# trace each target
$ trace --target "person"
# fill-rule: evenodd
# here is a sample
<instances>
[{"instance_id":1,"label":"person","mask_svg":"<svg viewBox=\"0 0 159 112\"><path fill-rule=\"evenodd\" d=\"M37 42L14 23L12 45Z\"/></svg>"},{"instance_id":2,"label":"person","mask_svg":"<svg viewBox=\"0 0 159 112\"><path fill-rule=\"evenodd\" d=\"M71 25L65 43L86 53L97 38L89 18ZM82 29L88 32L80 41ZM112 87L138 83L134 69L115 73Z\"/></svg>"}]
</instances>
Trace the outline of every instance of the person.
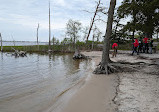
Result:
<instances>
[{"instance_id":1,"label":"person","mask_svg":"<svg viewBox=\"0 0 159 112\"><path fill-rule=\"evenodd\" d=\"M148 39L146 35L144 39L143 38L144 46L143 51L145 54L145 50L147 54L148 52Z\"/></svg>"},{"instance_id":2,"label":"person","mask_svg":"<svg viewBox=\"0 0 159 112\"><path fill-rule=\"evenodd\" d=\"M112 58L115 56L116 57L118 46L118 44L117 43L113 43L112 48L113 49Z\"/></svg>"},{"instance_id":3,"label":"person","mask_svg":"<svg viewBox=\"0 0 159 112\"><path fill-rule=\"evenodd\" d=\"M151 55L152 53L153 41L152 37L151 39L150 37L149 47Z\"/></svg>"},{"instance_id":4,"label":"person","mask_svg":"<svg viewBox=\"0 0 159 112\"><path fill-rule=\"evenodd\" d=\"M142 53L143 51L143 43L141 37L139 41L138 53Z\"/></svg>"},{"instance_id":5,"label":"person","mask_svg":"<svg viewBox=\"0 0 159 112\"><path fill-rule=\"evenodd\" d=\"M133 44L133 50L132 54L133 56L134 52L136 52L138 56L138 54L139 54L137 49L139 45L138 41L139 40L135 38L134 40L135 42Z\"/></svg>"}]
</instances>

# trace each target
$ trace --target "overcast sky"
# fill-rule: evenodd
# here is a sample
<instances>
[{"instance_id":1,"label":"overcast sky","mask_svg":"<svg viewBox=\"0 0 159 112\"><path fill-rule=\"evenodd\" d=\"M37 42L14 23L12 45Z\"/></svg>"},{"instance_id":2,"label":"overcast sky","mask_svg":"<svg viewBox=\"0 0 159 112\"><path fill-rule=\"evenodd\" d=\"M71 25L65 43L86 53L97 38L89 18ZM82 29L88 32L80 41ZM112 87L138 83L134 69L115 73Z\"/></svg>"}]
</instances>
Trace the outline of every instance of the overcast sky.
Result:
<instances>
[{"instance_id":1,"label":"overcast sky","mask_svg":"<svg viewBox=\"0 0 159 112\"><path fill-rule=\"evenodd\" d=\"M42 41L48 41L48 6L49 0L0 0L0 33L2 33L3 39L4 40L12 40L12 35L15 41L36 41L36 32L37 24L40 23L39 36L39 40ZM50 0L51 8L51 32L53 37L53 35L61 41L64 37L66 25L69 19L77 20L81 22L83 26L86 26L90 24L91 16L92 18L93 14L89 14L81 10L85 10L94 11L96 5L95 0ZM105 28L105 24L101 22L102 23L98 22L97 24L98 26L103 32L104 34ZM109 7L110 1L111 0L101 0L104 6ZM117 0L117 6L119 6L120 5L122 0Z\"/></svg>"}]
</instances>

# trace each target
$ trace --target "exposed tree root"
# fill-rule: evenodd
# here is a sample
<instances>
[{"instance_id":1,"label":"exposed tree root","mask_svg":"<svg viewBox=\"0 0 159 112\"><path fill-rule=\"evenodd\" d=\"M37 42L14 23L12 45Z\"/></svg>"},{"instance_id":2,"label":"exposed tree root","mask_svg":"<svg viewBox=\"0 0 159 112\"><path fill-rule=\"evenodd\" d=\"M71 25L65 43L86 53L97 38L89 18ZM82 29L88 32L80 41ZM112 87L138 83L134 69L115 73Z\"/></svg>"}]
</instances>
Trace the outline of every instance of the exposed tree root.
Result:
<instances>
[{"instance_id":1,"label":"exposed tree root","mask_svg":"<svg viewBox=\"0 0 159 112\"><path fill-rule=\"evenodd\" d=\"M112 62L114 63L109 63L108 66L105 66L101 65L101 64L100 62L98 66L97 64L97 67L94 71L93 73L96 74L108 74L122 72L136 72L140 70L138 69L146 65L150 65L143 62L132 63L126 62Z\"/></svg>"},{"instance_id":2,"label":"exposed tree root","mask_svg":"<svg viewBox=\"0 0 159 112\"><path fill-rule=\"evenodd\" d=\"M108 64L107 66L103 66L100 64L99 64L96 69L95 69L93 73L96 74L108 74L115 73L119 72L120 67L113 64Z\"/></svg>"}]
</instances>

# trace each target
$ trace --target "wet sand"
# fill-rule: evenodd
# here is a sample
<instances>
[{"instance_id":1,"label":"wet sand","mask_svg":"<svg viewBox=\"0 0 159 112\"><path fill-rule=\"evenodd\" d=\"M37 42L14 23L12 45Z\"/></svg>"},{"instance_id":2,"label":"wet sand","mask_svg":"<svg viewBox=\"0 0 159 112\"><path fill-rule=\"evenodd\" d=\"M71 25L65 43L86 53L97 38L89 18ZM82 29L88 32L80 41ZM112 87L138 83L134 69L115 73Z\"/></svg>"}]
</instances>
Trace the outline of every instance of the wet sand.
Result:
<instances>
[{"instance_id":1,"label":"wet sand","mask_svg":"<svg viewBox=\"0 0 159 112\"><path fill-rule=\"evenodd\" d=\"M66 105L60 112L114 112L116 108L116 106L113 102L112 99L115 97L116 93L117 79L117 75L114 74L110 75L96 75L92 74L86 81L86 82L83 87L80 88L76 93L68 102ZM95 61L96 65L100 62L101 58L101 52L84 52L85 55L92 57L92 60ZM90 72L92 72L91 70Z\"/></svg>"},{"instance_id":2,"label":"wet sand","mask_svg":"<svg viewBox=\"0 0 159 112\"><path fill-rule=\"evenodd\" d=\"M67 106L60 112L114 112L115 110L115 106L112 100L115 96L115 83L114 83L116 79L115 80L115 75L103 76L105 75L96 76L94 75L85 85L85 86L81 88L78 91L71 99L68 103Z\"/></svg>"},{"instance_id":3,"label":"wet sand","mask_svg":"<svg viewBox=\"0 0 159 112\"><path fill-rule=\"evenodd\" d=\"M74 95L60 112L159 112L159 79L159 69L158 65L153 65L154 61L158 58L159 58L159 54L141 54L138 56L136 55L132 56L130 55L131 51L119 51L118 57L111 59L116 62L121 61L134 63L139 62L143 62L147 63L140 68L133 72L133 71L125 73L121 73L108 75L92 75L90 78L83 87L78 90L75 95ZM102 52L84 52L85 55L92 57L92 58L96 63L97 64L100 62L101 58Z\"/></svg>"}]
</instances>

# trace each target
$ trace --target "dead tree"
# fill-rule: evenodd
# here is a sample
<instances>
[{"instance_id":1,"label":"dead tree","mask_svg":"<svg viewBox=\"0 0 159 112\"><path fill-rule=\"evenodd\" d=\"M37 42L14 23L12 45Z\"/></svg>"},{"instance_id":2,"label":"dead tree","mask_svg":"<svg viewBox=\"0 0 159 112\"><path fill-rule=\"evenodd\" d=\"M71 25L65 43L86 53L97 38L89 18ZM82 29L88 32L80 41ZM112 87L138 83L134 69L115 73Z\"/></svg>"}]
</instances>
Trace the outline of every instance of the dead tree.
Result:
<instances>
[{"instance_id":1,"label":"dead tree","mask_svg":"<svg viewBox=\"0 0 159 112\"><path fill-rule=\"evenodd\" d=\"M97 4L96 9L94 13L93 20L92 18L91 23L88 34L86 40L87 38L86 43L87 43L89 37L94 23L95 22L95 18L97 14L99 7L101 3L101 1L99 0Z\"/></svg>"},{"instance_id":2,"label":"dead tree","mask_svg":"<svg viewBox=\"0 0 159 112\"><path fill-rule=\"evenodd\" d=\"M50 15L50 0L49 2L49 43L48 52L51 52L51 40L50 42L51 36L51 28Z\"/></svg>"},{"instance_id":3,"label":"dead tree","mask_svg":"<svg viewBox=\"0 0 159 112\"><path fill-rule=\"evenodd\" d=\"M94 30L93 28L93 32L92 45L92 51L94 48L94 41L96 34L95 35L97 28L96 24Z\"/></svg>"},{"instance_id":4,"label":"dead tree","mask_svg":"<svg viewBox=\"0 0 159 112\"><path fill-rule=\"evenodd\" d=\"M3 48L2 39L1 33L0 33L1 45L1 52L3 52Z\"/></svg>"},{"instance_id":5,"label":"dead tree","mask_svg":"<svg viewBox=\"0 0 159 112\"><path fill-rule=\"evenodd\" d=\"M55 50L55 44L56 38L53 36L52 40L53 46L52 52L56 51Z\"/></svg>"},{"instance_id":6,"label":"dead tree","mask_svg":"<svg viewBox=\"0 0 159 112\"><path fill-rule=\"evenodd\" d=\"M108 60L110 60L109 55L110 43L110 39L112 32L113 17L116 4L116 0L111 0L110 3L109 12L108 10L108 15L107 26L104 40L104 44L102 58L101 62L97 68L95 69L94 73L97 74L109 74L115 71L116 70L113 66L109 65L110 61Z\"/></svg>"},{"instance_id":7,"label":"dead tree","mask_svg":"<svg viewBox=\"0 0 159 112\"><path fill-rule=\"evenodd\" d=\"M14 52L12 55L17 57L21 56L22 57L26 56L26 52L24 51L19 51L15 49L12 47L10 48L15 51Z\"/></svg>"},{"instance_id":8,"label":"dead tree","mask_svg":"<svg viewBox=\"0 0 159 112\"><path fill-rule=\"evenodd\" d=\"M38 39L39 41L38 37L39 29L39 24L38 22L37 33L37 46L39 51L39 42Z\"/></svg>"}]
</instances>

